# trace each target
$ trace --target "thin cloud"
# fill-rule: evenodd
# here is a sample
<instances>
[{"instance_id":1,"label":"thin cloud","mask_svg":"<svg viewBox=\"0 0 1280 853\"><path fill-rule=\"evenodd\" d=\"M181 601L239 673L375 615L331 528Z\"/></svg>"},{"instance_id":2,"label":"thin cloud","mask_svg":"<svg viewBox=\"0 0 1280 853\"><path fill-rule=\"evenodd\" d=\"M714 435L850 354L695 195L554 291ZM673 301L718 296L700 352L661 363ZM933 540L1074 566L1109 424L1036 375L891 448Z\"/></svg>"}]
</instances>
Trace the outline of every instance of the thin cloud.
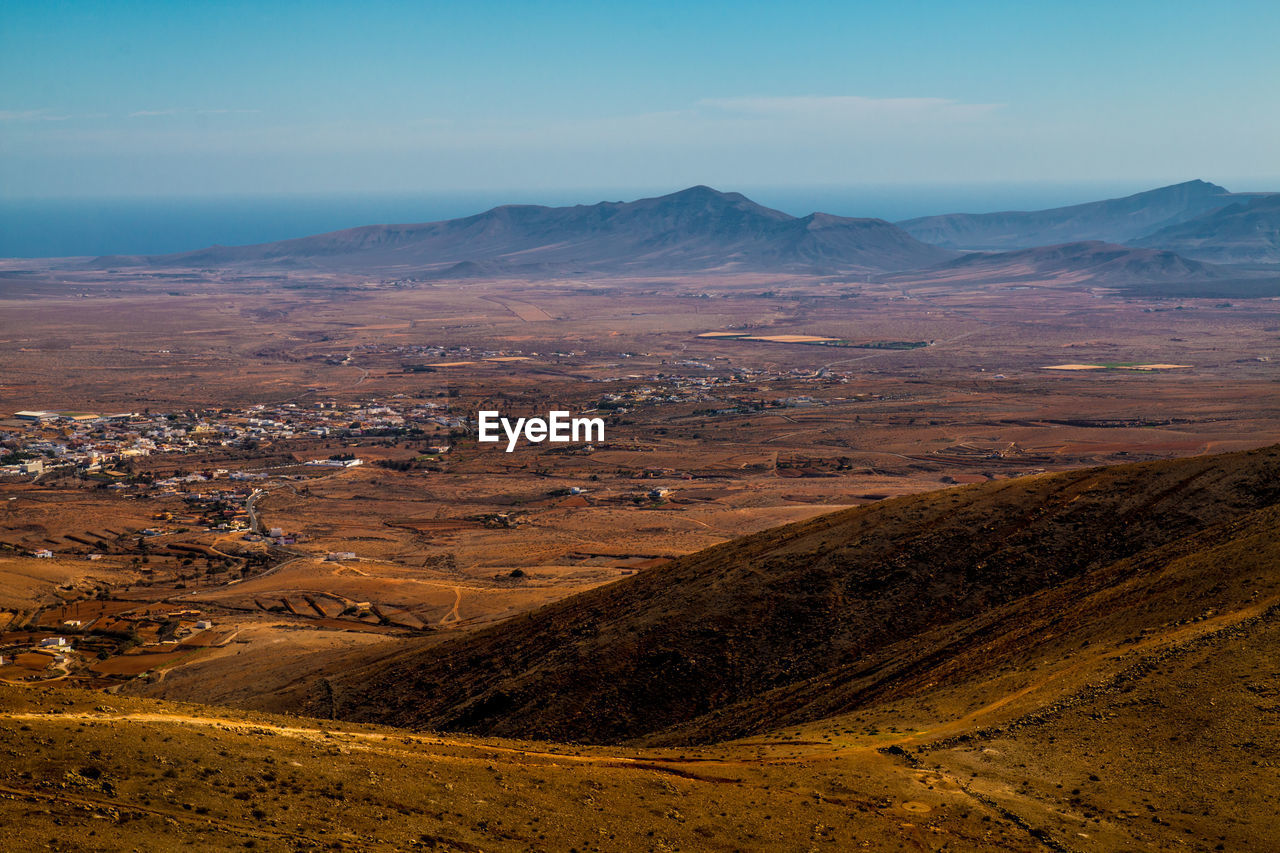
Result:
<instances>
[{"instance_id":1,"label":"thin cloud","mask_svg":"<svg viewBox=\"0 0 1280 853\"><path fill-rule=\"evenodd\" d=\"M0 121L65 121L77 117L72 115L55 113L48 109L38 109L34 110L0 110Z\"/></svg>"},{"instance_id":2,"label":"thin cloud","mask_svg":"<svg viewBox=\"0 0 1280 853\"><path fill-rule=\"evenodd\" d=\"M155 110L139 110L127 114L131 118L162 117L186 115L218 115L241 114L254 114L262 112L257 109L204 109L171 108Z\"/></svg>"},{"instance_id":3,"label":"thin cloud","mask_svg":"<svg viewBox=\"0 0 1280 853\"><path fill-rule=\"evenodd\" d=\"M702 99L695 104L699 110L710 115L767 120L778 119L813 122L932 121L967 120L985 117L1005 106L997 103L965 103L943 98L927 97L899 98L874 98L850 95L832 96L805 95L776 97L738 97Z\"/></svg>"}]
</instances>

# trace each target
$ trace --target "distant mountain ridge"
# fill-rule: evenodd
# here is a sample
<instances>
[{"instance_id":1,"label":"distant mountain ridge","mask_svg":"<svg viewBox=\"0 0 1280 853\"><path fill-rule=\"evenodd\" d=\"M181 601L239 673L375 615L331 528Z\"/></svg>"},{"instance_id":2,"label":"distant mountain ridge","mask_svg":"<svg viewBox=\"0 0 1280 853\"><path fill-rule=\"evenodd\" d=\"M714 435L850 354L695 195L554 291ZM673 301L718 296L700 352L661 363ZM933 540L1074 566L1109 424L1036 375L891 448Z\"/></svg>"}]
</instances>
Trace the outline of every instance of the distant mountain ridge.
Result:
<instances>
[{"instance_id":1,"label":"distant mountain ridge","mask_svg":"<svg viewBox=\"0 0 1280 853\"><path fill-rule=\"evenodd\" d=\"M220 246L163 256L99 257L90 263L97 267L267 267L380 274L424 279L543 278L570 275L637 275L712 272L789 272L799 274L899 274L919 271L936 280L956 271L987 272L999 281L1040 274L1063 282L1112 284L1244 280L1258 276L1257 269L1227 273L1211 264L1280 264L1280 194L1233 194L1217 184L1195 180L1119 198L1039 211L931 216L892 224L881 219L841 217L818 212L799 218L758 204L740 194L700 186L637 201L568 206L503 205L469 217L416 224L365 226L300 238L245 246ZM1222 293L1268 295L1250 281Z\"/></svg>"},{"instance_id":2,"label":"distant mountain ridge","mask_svg":"<svg viewBox=\"0 0 1280 853\"><path fill-rule=\"evenodd\" d=\"M1280 194L1266 194L1256 197L1245 197L1240 201L1184 222L1170 225L1153 233L1132 241L1133 245L1169 249L1192 258L1227 264L1280 264Z\"/></svg>"},{"instance_id":3,"label":"distant mountain ridge","mask_svg":"<svg viewBox=\"0 0 1280 853\"><path fill-rule=\"evenodd\" d=\"M905 270L930 266L954 257L952 252L922 243L885 220L847 218L818 213L799 218L756 204L741 195L698 186L672 194L630 202L612 202L556 208L530 205L501 206L470 217L423 224L367 226L303 238L249 246L221 247L151 258L101 258L94 262L101 267L137 263L172 266L215 266L264 263L308 267L394 271L458 276L577 272L633 273L719 270L844 272Z\"/></svg>"},{"instance_id":4,"label":"distant mountain ridge","mask_svg":"<svg viewBox=\"0 0 1280 853\"><path fill-rule=\"evenodd\" d=\"M880 276L880 280L940 287L955 290L1005 285L1020 285L1069 288L1100 287L1117 290L1127 296L1169 298L1267 298L1280 296L1280 276L1263 270L1233 268L1195 260L1164 249L1138 247L1095 241L1087 241L1000 252L970 252L931 268Z\"/></svg>"},{"instance_id":5,"label":"distant mountain ridge","mask_svg":"<svg viewBox=\"0 0 1280 853\"><path fill-rule=\"evenodd\" d=\"M1080 276L1099 284L1129 284L1168 281L1201 281L1227 277L1232 274L1214 265L1184 258L1173 252L1157 249L1137 248L1098 241L1087 241L997 253L970 253L934 268L939 271L972 271L1004 276L1009 279L1044 280L1049 277Z\"/></svg>"},{"instance_id":6,"label":"distant mountain ridge","mask_svg":"<svg viewBox=\"0 0 1280 853\"><path fill-rule=\"evenodd\" d=\"M952 249L999 251L1090 241L1126 243L1161 229L1176 225L1231 204L1235 196L1223 187L1201 180L1193 180L1120 198L1036 211L1012 211L978 214L958 213L921 217L898 222L899 226L921 241Z\"/></svg>"}]
</instances>

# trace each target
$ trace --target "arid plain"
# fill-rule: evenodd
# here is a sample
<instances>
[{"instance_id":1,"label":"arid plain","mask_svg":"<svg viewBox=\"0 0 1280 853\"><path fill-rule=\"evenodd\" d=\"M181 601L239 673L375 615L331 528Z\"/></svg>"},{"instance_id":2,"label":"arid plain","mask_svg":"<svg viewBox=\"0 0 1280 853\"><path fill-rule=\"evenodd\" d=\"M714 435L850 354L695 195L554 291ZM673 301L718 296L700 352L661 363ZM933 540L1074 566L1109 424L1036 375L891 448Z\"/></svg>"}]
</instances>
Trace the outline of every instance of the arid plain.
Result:
<instances>
[{"instance_id":1,"label":"arid plain","mask_svg":"<svg viewBox=\"0 0 1280 853\"><path fill-rule=\"evenodd\" d=\"M85 268L56 263L6 261L0 283L0 410L121 413L191 424L240 424L320 411L354 423L322 433L287 428L230 446L194 425L181 452L152 451L88 480L57 469L0 483L0 632L14 649L54 631L81 632L93 642L57 665L24 654L2 668L8 717L28 727L78 726L84 738L118 714L164 741L170 726L215 726L224 757L267 735L295 767L399 735L286 728L275 717L223 724L147 701L218 702L253 714L297 711L324 685L401 646L445 642L742 535L900 496L1082 467L1252 449L1280 437L1280 302L1268 299L1160 298L1069 280L849 277L717 273L658 278L411 280L339 274ZM609 802L638 761L653 791L658 848L707 849L880 839L922 850L947 844L1037 849L1042 818L956 780L998 753L955 748L940 765L900 767L879 735L843 742L878 791L851 825L843 814L867 783L830 785L832 724L718 752L706 772L686 772L687 755L574 752L572 774L556 776L557 748L520 743L417 741L367 752L369 779L405 762L449 763L481 801L494 773L555 775L547 803ZM469 420L482 408L520 416L561 409L605 418L605 441L567 446L525 444L512 453L477 443ZM590 808L551 835L422 831L418 843L454 849L601 843ZM737 779L724 800L698 804L739 810L746 821L727 833L712 817L685 825L682 786L714 784L713 776ZM252 815L210 823L212 837L250 837L270 848L312 835L274 830ZM1021 687L967 720L975 727L1031 708ZM804 810L776 807L786 827L763 825L761 809L800 784ZM193 493L239 490L214 506L248 523L219 525ZM117 694L99 701L71 693L67 710L43 711L69 685ZM154 802L140 805L120 840L164 817ZM1000 770L1025 788L1051 777L1021 763ZM1110 826L1075 842L1096 850L1127 836ZM897 730L898 712L870 711L867 731ZM1020 756L1037 752L1022 736L998 748ZM344 840L357 849L373 844L370 824ZM55 807L100 809L101 793ZM58 429L10 419L1 430ZM360 466L305 464L355 457ZM156 482L199 475L167 489Z\"/></svg>"},{"instance_id":2,"label":"arid plain","mask_svg":"<svg viewBox=\"0 0 1280 853\"><path fill-rule=\"evenodd\" d=\"M460 429L429 425L427 432L269 439L250 449L207 446L135 459L137 474L224 470L262 472L259 525L301 535L288 549L245 543L236 531L201 531L178 495L118 490L56 473L5 485L5 541L18 548L49 547L63 572L13 555L4 570L27 576L30 564L49 574L5 607L27 623L39 607L90 594L195 604L241 632L238 643L189 655L156 685L127 688L169 696L263 702L260 689L238 695L247 656L282 680L296 678L298 666L325 666L319 648L386 642L403 630L445 635L489 622L743 534L886 497L1063 468L1245 449L1280 436L1275 364L1280 357L1280 303L1270 300L1144 299L1073 283L947 285L834 281L814 277L701 275L670 280L390 281L340 276L43 270L28 262L8 272L0 341L0 409L157 412L422 401L455 418L490 408L521 416L558 409L607 417L606 441L594 447L523 444L511 454ZM264 576L184 578L182 543L263 557ZM156 528L145 577L130 571L139 530ZM300 464L339 450L367 463L334 471ZM114 545L92 564L83 555L108 538ZM352 552L355 563L324 562L332 552ZM839 344L787 341L788 336L835 339ZM423 463L427 444L450 450ZM341 613L366 602L362 621Z\"/></svg>"}]
</instances>

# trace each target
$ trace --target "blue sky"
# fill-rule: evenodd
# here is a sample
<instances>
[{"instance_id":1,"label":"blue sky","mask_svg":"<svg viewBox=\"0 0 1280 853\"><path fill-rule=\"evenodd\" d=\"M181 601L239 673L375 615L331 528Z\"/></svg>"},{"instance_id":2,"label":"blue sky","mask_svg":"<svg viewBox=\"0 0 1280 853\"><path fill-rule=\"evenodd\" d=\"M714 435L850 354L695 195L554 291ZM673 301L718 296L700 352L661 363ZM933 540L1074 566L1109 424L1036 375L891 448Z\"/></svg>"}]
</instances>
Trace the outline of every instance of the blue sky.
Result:
<instances>
[{"instance_id":1,"label":"blue sky","mask_svg":"<svg viewBox=\"0 0 1280 853\"><path fill-rule=\"evenodd\" d=\"M672 189L700 182L720 187L987 182L1166 182L1201 177L1236 188L1280 189L1280 2L1092 2L694 3L304 2L7 2L0 6L0 194L9 197L632 188Z\"/></svg>"}]
</instances>

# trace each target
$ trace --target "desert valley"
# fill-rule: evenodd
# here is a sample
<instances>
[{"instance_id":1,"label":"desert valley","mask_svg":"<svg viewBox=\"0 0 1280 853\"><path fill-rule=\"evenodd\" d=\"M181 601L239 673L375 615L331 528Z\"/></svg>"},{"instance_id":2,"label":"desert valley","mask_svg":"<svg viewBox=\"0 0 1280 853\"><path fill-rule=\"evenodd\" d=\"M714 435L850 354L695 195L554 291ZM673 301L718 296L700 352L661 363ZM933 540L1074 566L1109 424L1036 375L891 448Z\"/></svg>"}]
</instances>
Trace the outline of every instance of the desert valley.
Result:
<instances>
[{"instance_id":1,"label":"desert valley","mask_svg":"<svg viewBox=\"0 0 1280 853\"><path fill-rule=\"evenodd\" d=\"M1280 227L1273 196L1193 181L1118 199L1046 211L886 220L788 215L704 186L644 200L562 208L511 206L451 222L369 227L269 244L162 255L0 260L0 805L6 849L223 849L475 850L992 849L1069 851L1263 849L1277 840L1280 676L1274 657L1280 608ZM476 441L479 410L529 417L559 409L604 420L604 439L505 448Z\"/></svg>"}]
</instances>

